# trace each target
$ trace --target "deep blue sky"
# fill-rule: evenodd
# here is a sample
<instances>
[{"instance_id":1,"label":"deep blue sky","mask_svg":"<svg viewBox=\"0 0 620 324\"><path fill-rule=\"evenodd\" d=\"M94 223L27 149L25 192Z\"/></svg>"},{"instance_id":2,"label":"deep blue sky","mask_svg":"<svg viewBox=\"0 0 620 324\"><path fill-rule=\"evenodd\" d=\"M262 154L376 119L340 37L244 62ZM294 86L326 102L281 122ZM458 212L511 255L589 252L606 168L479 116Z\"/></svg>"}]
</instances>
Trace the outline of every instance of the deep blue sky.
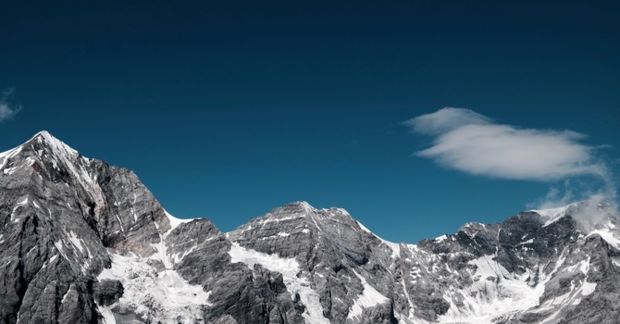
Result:
<instances>
[{"instance_id":1,"label":"deep blue sky","mask_svg":"<svg viewBox=\"0 0 620 324\"><path fill-rule=\"evenodd\" d=\"M503 123L535 128L571 129L589 135L586 143L620 145L620 3L616 1L551 2L547 1L281 1L206 1L200 5L150 1L108 2L99 3L4 3L0 15L0 89L15 88L11 101L24 107L13 119L0 124L0 151L17 145L44 128L83 153L135 171L169 211L179 217L207 216L226 231L289 201L306 200L317 207L342 206L379 235L392 241L411 241L455 231L465 221L497 222L547 193L550 183L488 179L449 171L411 153L426 147L429 139L409 134L402 121L446 106L467 107ZM618 167L615 148L607 148L612 166Z\"/></svg>"}]
</instances>

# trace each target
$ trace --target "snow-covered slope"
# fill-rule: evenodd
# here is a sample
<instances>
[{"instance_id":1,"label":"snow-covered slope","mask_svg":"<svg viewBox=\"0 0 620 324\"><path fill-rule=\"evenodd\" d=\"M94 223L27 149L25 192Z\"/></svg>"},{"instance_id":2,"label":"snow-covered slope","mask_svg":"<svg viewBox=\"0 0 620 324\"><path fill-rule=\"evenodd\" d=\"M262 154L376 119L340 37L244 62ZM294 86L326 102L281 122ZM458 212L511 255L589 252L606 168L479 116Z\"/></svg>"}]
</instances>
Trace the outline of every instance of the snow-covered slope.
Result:
<instances>
[{"instance_id":1,"label":"snow-covered slope","mask_svg":"<svg viewBox=\"0 0 620 324\"><path fill-rule=\"evenodd\" d=\"M167 323L178 321L185 323L192 323L202 319L202 305L209 306L209 298L210 292L206 292L200 285L191 285L173 269L159 269L148 259L128 255L111 254L112 261L111 268L105 269L96 277L100 281L117 281L121 283L123 288L123 295L116 303L100 308L100 312L112 313L118 304L129 309L140 317L155 322ZM118 321L108 319L107 321L114 323Z\"/></svg>"}]
</instances>

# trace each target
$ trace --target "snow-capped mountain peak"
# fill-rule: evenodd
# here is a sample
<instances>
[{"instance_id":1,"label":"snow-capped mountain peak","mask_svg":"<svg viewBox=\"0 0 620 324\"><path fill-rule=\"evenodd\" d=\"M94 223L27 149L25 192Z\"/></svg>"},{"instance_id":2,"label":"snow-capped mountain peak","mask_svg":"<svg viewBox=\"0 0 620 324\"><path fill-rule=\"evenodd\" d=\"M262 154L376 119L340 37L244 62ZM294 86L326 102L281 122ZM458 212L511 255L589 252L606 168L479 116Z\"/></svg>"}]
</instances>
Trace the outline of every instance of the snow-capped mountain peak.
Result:
<instances>
[{"instance_id":1,"label":"snow-capped mountain peak","mask_svg":"<svg viewBox=\"0 0 620 324\"><path fill-rule=\"evenodd\" d=\"M55 137L46 130L42 130L34 135L32 138L22 145L23 146L35 143L35 142L41 144L38 149L46 148L57 154L79 155L78 151L74 149L59 139Z\"/></svg>"},{"instance_id":2,"label":"snow-capped mountain peak","mask_svg":"<svg viewBox=\"0 0 620 324\"><path fill-rule=\"evenodd\" d=\"M223 324L268 323L544 323L614 323L620 316L616 306L620 290L620 234L614 205L600 202L583 202L555 209L523 212L497 224L467 223L458 232L410 244L384 241L342 208L316 208L302 201L282 205L228 233L222 233L207 219L182 220L168 214L133 172L95 159L87 159L47 132L41 132L19 147L0 154L0 261L0 322L103 323L197 322Z\"/></svg>"}]
</instances>

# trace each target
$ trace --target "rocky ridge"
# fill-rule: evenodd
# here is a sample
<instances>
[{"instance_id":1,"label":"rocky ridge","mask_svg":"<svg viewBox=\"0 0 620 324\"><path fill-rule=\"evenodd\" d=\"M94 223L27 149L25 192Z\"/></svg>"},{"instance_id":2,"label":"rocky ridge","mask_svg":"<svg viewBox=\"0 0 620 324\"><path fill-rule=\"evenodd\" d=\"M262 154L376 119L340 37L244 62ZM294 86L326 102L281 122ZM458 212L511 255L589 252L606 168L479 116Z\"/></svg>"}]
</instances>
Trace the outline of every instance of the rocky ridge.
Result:
<instances>
[{"instance_id":1,"label":"rocky ridge","mask_svg":"<svg viewBox=\"0 0 620 324\"><path fill-rule=\"evenodd\" d=\"M0 292L0 323L373 323L615 323L620 316L620 234L616 213L602 202L588 201L557 209L522 212L498 224L467 223L456 233L412 244L397 244L380 239L341 208L318 209L302 201L281 206L228 233L222 233L207 219L180 220L167 213L132 171L85 157L44 131L20 146L0 154ZM583 225L583 214L603 215L593 224Z\"/></svg>"}]
</instances>

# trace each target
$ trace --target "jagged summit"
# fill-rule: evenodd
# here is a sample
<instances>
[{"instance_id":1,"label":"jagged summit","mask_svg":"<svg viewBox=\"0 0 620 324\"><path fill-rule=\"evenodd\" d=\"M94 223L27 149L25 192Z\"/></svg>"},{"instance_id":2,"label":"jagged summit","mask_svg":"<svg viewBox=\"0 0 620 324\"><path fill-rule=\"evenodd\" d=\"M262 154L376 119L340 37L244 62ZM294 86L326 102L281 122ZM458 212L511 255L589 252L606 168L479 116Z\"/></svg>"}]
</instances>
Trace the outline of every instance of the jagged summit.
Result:
<instances>
[{"instance_id":1,"label":"jagged summit","mask_svg":"<svg viewBox=\"0 0 620 324\"><path fill-rule=\"evenodd\" d=\"M297 206L307 209L314 209L316 208L309 203L310 202L304 201L293 201L295 202L291 202L284 205Z\"/></svg>"},{"instance_id":2,"label":"jagged summit","mask_svg":"<svg viewBox=\"0 0 620 324\"><path fill-rule=\"evenodd\" d=\"M35 139L41 137L42 139L49 140L59 140L53 136L49 131L45 130L41 130L33 135L30 140Z\"/></svg>"},{"instance_id":3,"label":"jagged summit","mask_svg":"<svg viewBox=\"0 0 620 324\"><path fill-rule=\"evenodd\" d=\"M64 168L67 169L77 169L76 164L79 164L78 157L80 157L79 153L68 145L56 138L46 131L40 131L22 144L14 148L0 154L0 170L4 169L4 174L15 172L19 167L24 171L27 169L37 169L41 172L41 166L51 164L54 169Z\"/></svg>"},{"instance_id":4,"label":"jagged summit","mask_svg":"<svg viewBox=\"0 0 620 324\"><path fill-rule=\"evenodd\" d=\"M34 145L39 144L36 149L47 149L51 150L52 154L66 155L75 156L79 155L79 152L64 142L59 139L55 137L47 131L43 130L34 135L27 143Z\"/></svg>"},{"instance_id":5,"label":"jagged summit","mask_svg":"<svg viewBox=\"0 0 620 324\"><path fill-rule=\"evenodd\" d=\"M279 207L274 208L270 213L276 213L278 209L279 210L283 209L284 210L294 211L304 213L309 213L313 212L317 210L317 208L316 208L306 201L294 201L292 202L286 203L283 205Z\"/></svg>"},{"instance_id":6,"label":"jagged summit","mask_svg":"<svg viewBox=\"0 0 620 324\"><path fill-rule=\"evenodd\" d=\"M64 154L78 155L78 152L67 144L54 136L44 129L35 134L22 144L6 151L0 153L0 159L10 154L16 154L19 152L30 149L42 151L47 151L47 153Z\"/></svg>"},{"instance_id":7,"label":"jagged summit","mask_svg":"<svg viewBox=\"0 0 620 324\"><path fill-rule=\"evenodd\" d=\"M274 210L281 209L285 209L298 210L303 211L309 213L313 212L318 213L324 212L322 213L341 214L351 216L349 212L345 208L336 207L318 208L312 205L306 201L295 201L293 202L287 203L281 206L274 209Z\"/></svg>"}]
</instances>

